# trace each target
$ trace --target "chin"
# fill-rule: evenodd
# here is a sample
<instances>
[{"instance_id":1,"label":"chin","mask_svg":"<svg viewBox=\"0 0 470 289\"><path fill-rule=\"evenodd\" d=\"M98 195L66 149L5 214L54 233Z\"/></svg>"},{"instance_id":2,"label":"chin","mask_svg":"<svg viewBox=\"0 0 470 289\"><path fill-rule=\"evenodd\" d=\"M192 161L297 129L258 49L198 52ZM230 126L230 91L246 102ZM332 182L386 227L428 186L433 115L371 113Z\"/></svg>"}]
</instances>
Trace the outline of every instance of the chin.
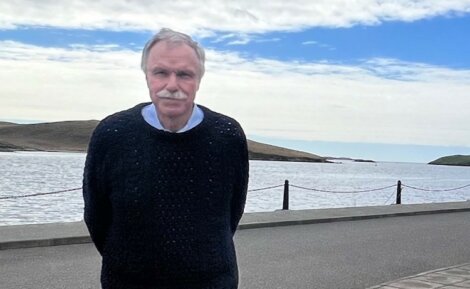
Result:
<instances>
[{"instance_id":1,"label":"chin","mask_svg":"<svg viewBox=\"0 0 470 289\"><path fill-rule=\"evenodd\" d=\"M175 118L183 116L188 113L189 113L188 111L182 108L160 108L158 112L159 114L164 115L171 118Z\"/></svg>"}]
</instances>

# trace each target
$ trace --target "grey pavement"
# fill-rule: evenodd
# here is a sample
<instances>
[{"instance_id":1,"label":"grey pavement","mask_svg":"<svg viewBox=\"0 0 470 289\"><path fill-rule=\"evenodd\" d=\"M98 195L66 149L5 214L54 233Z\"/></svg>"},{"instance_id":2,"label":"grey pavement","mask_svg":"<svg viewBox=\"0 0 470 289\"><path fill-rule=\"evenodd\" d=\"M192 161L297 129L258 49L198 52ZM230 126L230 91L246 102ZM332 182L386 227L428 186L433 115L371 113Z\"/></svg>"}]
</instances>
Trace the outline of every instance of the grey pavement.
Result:
<instances>
[{"instance_id":1,"label":"grey pavement","mask_svg":"<svg viewBox=\"0 0 470 289\"><path fill-rule=\"evenodd\" d=\"M430 288L455 289L470 288L470 263L466 263L455 266L433 270L404 278L381 284L377 286L371 287L368 289L409 289Z\"/></svg>"},{"instance_id":2,"label":"grey pavement","mask_svg":"<svg viewBox=\"0 0 470 289\"><path fill-rule=\"evenodd\" d=\"M243 215L238 230L282 226L357 220L373 219L378 218L455 212L470 211L470 201L459 202L397 205L340 208L326 209L296 210L254 213L248 213ZM87 229L83 222L71 222L69 223L57 223L30 225L0 226L0 250L9 249L58 245L79 244L91 242Z\"/></svg>"},{"instance_id":3,"label":"grey pavement","mask_svg":"<svg viewBox=\"0 0 470 289\"><path fill-rule=\"evenodd\" d=\"M468 288L468 264L470 257L470 219L469 202L457 203L356 208L279 212L255 214L246 214L235 237L240 269L240 289L280 288L361 289L383 283L371 288ZM20 288L99 288L100 258L92 244L76 245L41 247L22 249L0 250L0 284L1 289ZM21 244L32 236L39 240L53 240L50 245L87 241L70 237L86 237L86 230L81 223L68 224L50 224L46 226L13 226L0 228L0 243L12 245L15 233ZM57 226L63 226L63 233L57 232ZM382 218L392 215L396 218ZM425 274L419 272L434 270ZM296 224L299 226L281 226ZM244 230L248 227L257 229Z\"/></svg>"}]
</instances>

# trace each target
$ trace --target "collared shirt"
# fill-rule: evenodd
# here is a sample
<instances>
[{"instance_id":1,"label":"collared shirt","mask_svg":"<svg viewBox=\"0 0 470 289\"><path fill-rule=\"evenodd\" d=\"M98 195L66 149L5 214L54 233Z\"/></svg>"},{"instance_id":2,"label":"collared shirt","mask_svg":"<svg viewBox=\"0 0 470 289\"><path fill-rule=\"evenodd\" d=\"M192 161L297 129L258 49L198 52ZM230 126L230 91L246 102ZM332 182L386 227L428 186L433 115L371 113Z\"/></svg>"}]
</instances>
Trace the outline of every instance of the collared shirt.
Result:
<instances>
[{"instance_id":1,"label":"collared shirt","mask_svg":"<svg viewBox=\"0 0 470 289\"><path fill-rule=\"evenodd\" d=\"M163 131L172 132L169 130L164 128L160 121L158 117L158 113L153 103L152 103L142 108L141 113L146 122L152 126L160 130L165 130ZM203 111L195 104L194 104L192 113L188 121L185 126L175 133L180 133L185 132L193 128L202 122L204 115Z\"/></svg>"}]
</instances>

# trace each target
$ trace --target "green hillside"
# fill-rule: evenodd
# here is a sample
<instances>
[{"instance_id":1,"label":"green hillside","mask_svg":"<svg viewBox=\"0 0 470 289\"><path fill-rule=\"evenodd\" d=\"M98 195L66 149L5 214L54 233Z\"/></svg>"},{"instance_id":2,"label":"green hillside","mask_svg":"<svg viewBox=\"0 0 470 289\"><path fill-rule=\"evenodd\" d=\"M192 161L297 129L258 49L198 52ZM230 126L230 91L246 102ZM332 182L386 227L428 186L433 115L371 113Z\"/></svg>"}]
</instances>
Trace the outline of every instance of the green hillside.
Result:
<instances>
[{"instance_id":1,"label":"green hillside","mask_svg":"<svg viewBox=\"0 0 470 289\"><path fill-rule=\"evenodd\" d=\"M429 163L430 164L439 165L443 165L462 166L470 166L470 155L451 155L453 156L448 156L442 157Z\"/></svg>"},{"instance_id":2,"label":"green hillside","mask_svg":"<svg viewBox=\"0 0 470 289\"><path fill-rule=\"evenodd\" d=\"M91 134L99 121L94 120L88 121L70 121L34 124L19 124L4 122L0 122L0 151L86 151ZM249 155L251 160L268 160L291 161L318 162L327 162L326 159L317 155L256 142L248 140Z\"/></svg>"}]
</instances>

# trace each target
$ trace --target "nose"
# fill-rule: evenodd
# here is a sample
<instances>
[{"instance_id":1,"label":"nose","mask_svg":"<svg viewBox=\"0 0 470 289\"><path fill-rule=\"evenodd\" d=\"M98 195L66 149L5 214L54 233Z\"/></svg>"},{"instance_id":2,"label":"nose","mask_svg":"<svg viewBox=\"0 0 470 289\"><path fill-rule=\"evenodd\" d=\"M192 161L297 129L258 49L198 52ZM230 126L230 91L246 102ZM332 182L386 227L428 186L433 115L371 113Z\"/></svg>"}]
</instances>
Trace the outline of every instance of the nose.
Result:
<instances>
[{"instance_id":1,"label":"nose","mask_svg":"<svg viewBox=\"0 0 470 289\"><path fill-rule=\"evenodd\" d=\"M171 73L169 77L168 76L168 81L166 85L166 89L171 92L174 92L178 90L178 87L177 78L175 74L176 73Z\"/></svg>"}]
</instances>

